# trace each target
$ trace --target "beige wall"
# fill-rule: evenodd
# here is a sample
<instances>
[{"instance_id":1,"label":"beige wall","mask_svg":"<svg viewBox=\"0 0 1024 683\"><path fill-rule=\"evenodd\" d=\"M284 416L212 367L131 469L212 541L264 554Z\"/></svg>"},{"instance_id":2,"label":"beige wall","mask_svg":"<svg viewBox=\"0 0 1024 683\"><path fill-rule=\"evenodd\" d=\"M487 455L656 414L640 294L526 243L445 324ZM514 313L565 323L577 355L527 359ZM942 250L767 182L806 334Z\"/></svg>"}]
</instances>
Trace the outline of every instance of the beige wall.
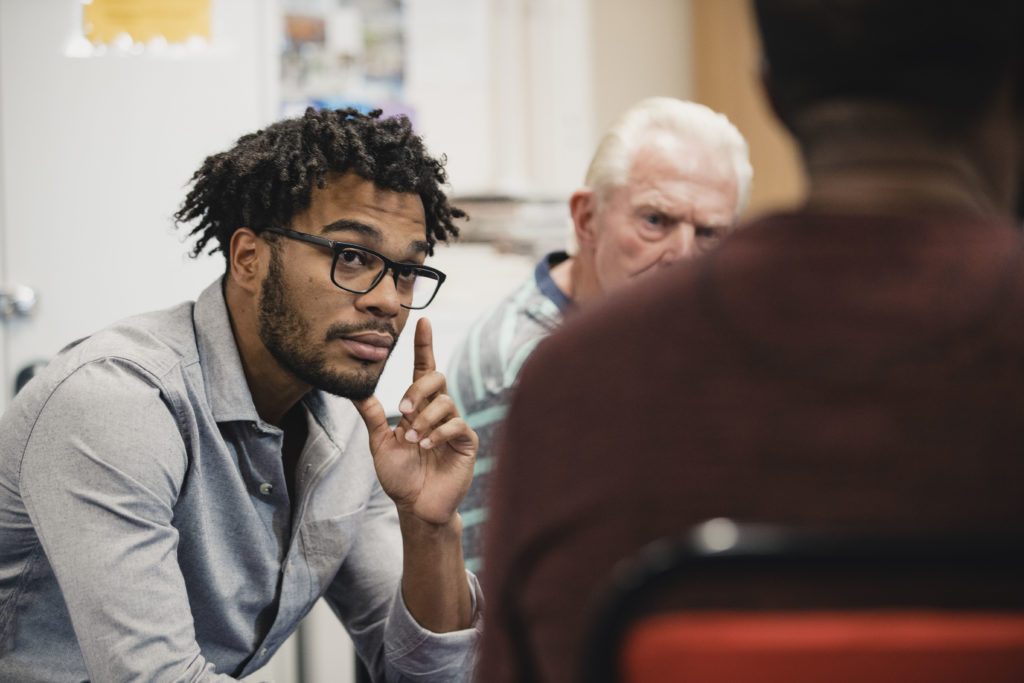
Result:
<instances>
[{"instance_id":1,"label":"beige wall","mask_svg":"<svg viewBox=\"0 0 1024 683\"><path fill-rule=\"evenodd\" d=\"M693 71L690 45L691 39L690 0L591 0L593 101L594 105L594 133L597 137L619 114L638 100L648 96L661 95L689 99L693 91Z\"/></svg>"},{"instance_id":2,"label":"beige wall","mask_svg":"<svg viewBox=\"0 0 1024 683\"><path fill-rule=\"evenodd\" d=\"M694 98L726 114L745 136L749 144L754 174L751 198L747 216L796 204L805 193L805 179L793 140L774 117L760 87L758 72L759 48L755 24L748 0L691 0L693 38Z\"/></svg>"},{"instance_id":3,"label":"beige wall","mask_svg":"<svg viewBox=\"0 0 1024 683\"><path fill-rule=\"evenodd\" d=\"M757 71L759 48L749 0L591 0L591 15L594 142L617 115L644 96L663 95L696 100L726 114L747 138L754 168L754 181L747 216L798 203L806 190L802 167L790 135L776 122L761 91Z\"/></svg>"}]
</instances>

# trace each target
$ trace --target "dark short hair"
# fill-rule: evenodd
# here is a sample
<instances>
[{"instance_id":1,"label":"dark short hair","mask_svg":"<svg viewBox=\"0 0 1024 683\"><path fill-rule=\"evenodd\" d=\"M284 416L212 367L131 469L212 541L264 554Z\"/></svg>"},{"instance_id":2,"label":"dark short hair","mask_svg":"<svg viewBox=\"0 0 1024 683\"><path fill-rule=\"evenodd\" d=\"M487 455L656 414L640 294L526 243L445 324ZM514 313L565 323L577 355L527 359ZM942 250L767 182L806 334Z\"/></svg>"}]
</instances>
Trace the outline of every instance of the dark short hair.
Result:
<instances>
[{"instance_id":1,"label":"dark short hair","mask_svg":"<svg viewBox=\"0 0 1024 683\"><path fill-rule=\"evenodd\" d=\"M269 227L287 227L295 216L310 206L313 187L325 188L328 174L354 173L384 190L420 195L426 217L426 236L431 252L436 241L446 241L459 235L453 219L466 217L463 211L450 205L441 187L446 184L445 158L435 159L428 154L423 142L405 116L382 118L380 109L364 114L353 109L319 110L308 108L303 116L282 120L254 133L243 135L231 149L208 157L191 178L191 189L174 217L177 225L198 221L189 234L197 238L191 254L196 257L209 246L209 254L221 250L227 258L231 237L238 228L248 227L258 234Z\"/></svg>"},{"instance_id":2,"label":"dark short hair","mask_svg":"<svg viewBox=\"0 0 1024 683\"><path fill-rule=\"evenodd\" d=\"M1021 0L755 0L754 4L774 104L781 118L792 125L792 116L809 105L840 98L871 99L919 107L941 127L957 129L969 123L988 105L1007 75L1021 83L1021 43L1024 38L1024 13Z\"/></svg>"}]
</instances>

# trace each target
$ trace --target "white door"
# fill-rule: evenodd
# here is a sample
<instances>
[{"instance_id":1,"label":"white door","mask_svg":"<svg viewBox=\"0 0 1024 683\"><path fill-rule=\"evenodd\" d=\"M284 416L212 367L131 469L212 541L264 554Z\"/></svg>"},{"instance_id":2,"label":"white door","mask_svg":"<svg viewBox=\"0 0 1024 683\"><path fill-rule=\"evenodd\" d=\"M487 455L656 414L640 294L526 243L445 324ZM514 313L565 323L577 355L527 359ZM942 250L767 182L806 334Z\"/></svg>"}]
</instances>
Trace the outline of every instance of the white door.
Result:
<instances>
[{"instance_id":1,"label":"white door","mask_svg":"<svg viewBox=\"0 0 1024 683\"><path fill-rule=\"evenodd\" d=\"M186 181L207 155L228 146L240 135L271 121L276 113L276 27L271 0L211 0L211 39L206 47L180 53L149 50L134 54L110 50L104 55L75 56L75 35L81 40L81 0L0 0L0 288L30 287L39 299L31 318L9 318L0 325L0 410L12 396L15 376L25 365L48 359L65 344L123 316L192 299L224 269L220 256L188 260L182 236L172 229L171 216L184 197Z\"/></svg>"}]
</instances>

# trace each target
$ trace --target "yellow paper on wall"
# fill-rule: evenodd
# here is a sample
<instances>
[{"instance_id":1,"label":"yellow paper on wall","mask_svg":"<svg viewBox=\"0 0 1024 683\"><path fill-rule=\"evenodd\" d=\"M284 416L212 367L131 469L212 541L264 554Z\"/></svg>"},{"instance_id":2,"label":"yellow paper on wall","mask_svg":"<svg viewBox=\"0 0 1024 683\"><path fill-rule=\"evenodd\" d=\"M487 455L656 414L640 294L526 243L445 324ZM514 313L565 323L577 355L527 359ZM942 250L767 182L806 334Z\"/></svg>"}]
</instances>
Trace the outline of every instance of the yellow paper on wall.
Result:
<instances>
[{"instance_id":1,"label":"yellow paper on wall","mask_svg":"<svg viewBox=\"0 0 1024 683\"><path fill-rule=\"evenodd\" d=\"M161 35L168 43L182 43L194 36L210 40L210 0L93 0L83 6L83 35L94 44L112 43L120 34L127 34L136 42L146 42Z\"/></svg>"}]
</instances>

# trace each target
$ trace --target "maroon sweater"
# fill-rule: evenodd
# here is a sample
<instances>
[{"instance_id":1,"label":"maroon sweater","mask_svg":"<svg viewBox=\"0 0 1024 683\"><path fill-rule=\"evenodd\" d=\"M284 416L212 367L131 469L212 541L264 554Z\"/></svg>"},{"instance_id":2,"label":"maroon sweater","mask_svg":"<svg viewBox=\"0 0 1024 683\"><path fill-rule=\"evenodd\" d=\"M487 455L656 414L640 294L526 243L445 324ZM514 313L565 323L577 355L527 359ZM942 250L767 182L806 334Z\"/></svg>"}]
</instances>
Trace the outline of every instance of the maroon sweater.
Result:
<instances>
[{"instance_id":1,"label":"maroon sweater","mask_svg":"<svg viewBox=\"0 0 1024 683\"><path fill-rule=\"evenodd\" d=\"M507 420L487 531L484 646L477 679L484 683L525 680L531 668L541 681L574 681L589 607L613 564L648 542L713 517L853 530L954 531L1024 528L1024 240L1008 225L949 216L907 217L792 214L764 218L737 232L710 255L619 293L570 321L541 345L527 363Z\"/></svg>"}]
</instances>

